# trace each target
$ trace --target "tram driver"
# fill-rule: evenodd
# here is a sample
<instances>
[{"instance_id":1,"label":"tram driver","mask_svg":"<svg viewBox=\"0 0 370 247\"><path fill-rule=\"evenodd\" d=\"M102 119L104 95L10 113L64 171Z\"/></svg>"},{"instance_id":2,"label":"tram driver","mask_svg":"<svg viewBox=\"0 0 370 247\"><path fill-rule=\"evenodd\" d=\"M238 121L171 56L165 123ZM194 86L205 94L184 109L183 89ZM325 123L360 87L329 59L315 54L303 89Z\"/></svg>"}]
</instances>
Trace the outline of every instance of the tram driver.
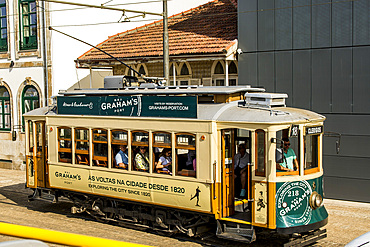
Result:
<instances>
[{"instance_id":1,"label":"tram driver","mask_svg":"<svg viewBox=\"0 0 370 247\"><path fill-rule=\"evenodd\" d=\"M115 159L116 163L118 168L121 168L126 169L128 165L128 160L127 147L124 145L120 145L119 148L120 149L118 153L116 154Z\"/></svg>"},{"instance_id":2,"label":"tram driver","mask_svg":"<svg viewBox=\"0 0 370 247\"><path fill-rule=\"evenodd\" d=\"M283 138L283 161L282 163L278 163L276 164L276 168L278 172L295 171L297 171L299 166L298 167L298 163L296 155L293 149L291 148L290 147L290 143L289 138Z\"/></svg>"},{"instance_id":3,"label":"tram driver","mask_svg":"<svg viewBox=\"0 0 370 247\"><path fill-rule=\"evenodd\" d=\"M249 160L249 155L246 151L246 149L245 144L240 144L238 147L238 152L234 157L234 161L235 179L240 179L241 186L240 197L242 198L246 196L246 189L247 175L247 171Z\"/></svg>"}]
</instances>

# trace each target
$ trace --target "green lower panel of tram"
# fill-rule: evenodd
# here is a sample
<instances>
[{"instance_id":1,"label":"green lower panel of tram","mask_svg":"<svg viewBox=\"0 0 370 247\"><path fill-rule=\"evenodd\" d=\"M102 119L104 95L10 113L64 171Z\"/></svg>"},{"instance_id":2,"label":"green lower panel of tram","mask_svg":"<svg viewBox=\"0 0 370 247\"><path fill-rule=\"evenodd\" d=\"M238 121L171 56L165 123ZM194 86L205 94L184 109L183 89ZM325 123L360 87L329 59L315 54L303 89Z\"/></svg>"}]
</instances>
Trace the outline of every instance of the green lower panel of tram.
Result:
<instances>
[{"instance_id":1,"label":"green lower panel of tram","mask_svg":"<svg viewBox=\"0 0 370 247\"><path fill-rule=\"evenodd\" d=\"M308 225L323 221L329 216L324 206L317 206L322 203L323 189L322 176L314 179L299 181L279 183L276 184L276 224L277 228L287 228Z\"/></svg>"}]
</instances>

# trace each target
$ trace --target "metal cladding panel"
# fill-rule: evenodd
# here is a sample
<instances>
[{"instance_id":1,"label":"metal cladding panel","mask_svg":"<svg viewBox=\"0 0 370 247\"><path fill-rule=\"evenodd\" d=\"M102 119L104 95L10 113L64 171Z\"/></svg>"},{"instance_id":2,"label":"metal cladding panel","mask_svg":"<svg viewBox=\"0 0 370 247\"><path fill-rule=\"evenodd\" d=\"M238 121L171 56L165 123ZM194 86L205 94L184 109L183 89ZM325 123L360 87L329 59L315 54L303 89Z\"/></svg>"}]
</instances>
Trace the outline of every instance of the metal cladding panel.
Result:
<instances>
[{"instance_id":1,"label":"metal cladding panel","mask_svg":"<svg viewBox=\"0 0 370 247\"><path fill-rule=\"evenodd\" d=\"M370 136L370 130L369 126L370 120L370 115L346 115L328 114L324 114L327 118L325 122L325 130L328 131L336 132L340 133L344 135L359 135Z\"/></svg>"},{"instance_id":2,"label":"metal cladding panel","mask_svg":"<svg viewBox=\"0 0 370 247\"><path fill-rule=\"evenodd\" d=\"M334 2L333 0L332 7L332 46L336 47L337 46L352 46L352 2Z\"/></svg>"},{"instance_id":3,"label":"metal cladding panel","mask_svg":"<svg viewBox=\"0 0 370 247\"><path fill-rule=\"evenodd\" d=\"M293 106L306 109L310 109L311 101L311 51L294 51L293 54Z\"/></svg>"},{"instance_id":4,"label":"metal cladding panel","mask_svg":"<svg viewBox=\"0 0 370 247\"><path fill-rule=\"evenodd\" d=\"M239 69L238 74L239 72L239 77L238 84L241 85L250 85L257 86L257 79L258 81L257 74L257 54L255 53L245 53L239 56L238 67L244 69Z\"/></svg>"},{"instance_id":5,"label":"metal cladding panel","mask_svg":"<svg viewBox=\"0 0 370 247\"><path fill-rule=\"evenodd\" d=\"M370 170L369 164L370 162L370 158L347 157L343 157L338 155L324 155L324 174L332 177L353 178L361 179L370 180L369 176Z\"/></svg>"},{"instance_id":6,"label":"metal cladding panel","mask_svg":"<svg viewBox=\"0 0 370 247\"><path fill-rule=\"evenodd\" d=\"M293 49L302 49L311 47L311 9L310 4L311 6L311 0L295 0L293 3Z\"/></svg>"},{"instance_id":7,"label":"metal cladding panel","mask_svg":"<svg viewBox=\"0 0 370 247\"><path fill-rule=\"evenodd\" d=\"M370 77L370 47L354 47L353 50L353 113L370 113L370 96L369 98L370 90L370 85L369 81Z\"/></svg>"},{"instance_id":8,"label":"metal cladding panel","mask_svg":"<svg viewBox=\"0 0 370 247\"><path fill-rule=\"evenodd\" d=\"M330 112L331 108L331 52L330 48L325 50L312 50L312 93L313 91L312 98L312 110L320 112Z\"/></svg>"},{"instance_id":9,"label":"metal cladding panel","mask_svg":"<svg viewBox=\"0 0 370 247\"><path fill-rule=\"evenodd\" d=\"M263 86L266 90L271 92L275 90L274 83L274 53L272 52L268 52L264 53L259 53L258 56L258 84L259 86Z\"/></svg>"},{"instance_id":10,"label":"metal cladding panel","mask_svg":"<svg viewBox=\"0 0 370 247\"><path fill-rule=\"evenodd\" d=\"M273 12L274 6L274 0L259 0L258 3L258 38L257 43L258 41L258 51L260 51L273 50L274 48L274 10Z\"/></svg>"},{"instance_id":11,"label":"metal cladding panel","mask_svg":"<svg viewBox=\"0 0 370 247\"><path fill-rule=\"evenodd\" d=\"M238 40L243 40L243 42L238 43L239 47L244 52L250 52L257 51L257 0L250 0L246 1L238 1Z\"/></svg>"},{"instance_id":12,"label":"metal cladding panel","mask_svg":"<svg viewBox=\"0 0 370 247\"><path fill-rule=\"evenodd\" d=\"M312 10L312 48L330 47L331 41L331 5L325 3L329 2L326 0L312 0L312 5L313 3Z\"/></svg>"},{"instance_id":13,"label":"metal cladding panel","mask_svg":"<svg viewBox=\"0 0 370 247\"><path fill-rule=\"evenodd\" d=\"M292 100L293 92L292 90L293 86L292 82L293 78L292 69L292 62L293 56L291 51L286 51L288 52L276 52L275 55L275 68L276 73L275 77L276 81L276 92L284 92L288 94L288 98L286 100L286 105L291 106L292 106Z\"/></svg>"},{"instance_id":14,"label":"metal cladding panel","mask_svg":"<svg viewBox=\"0 0 370 247\"><path fill-rule=\"evenodd\" d=\"M354 201L365 202L370 202L370 180L365 180L354 178L348 178L336 177L324 176L324 184L325 198L329 198Z\"/></svg>"},{"instance_id":15,"label":"metal cladding panel","mask_svg":"<svg viewBox=\"0 0 370 247\"><path fill-rule=\"evenodd\" d=\"M275 0L275 43L275 49L277 50L292 49L292 0Z\"/></svg>"},{"instance_id":16,"label":"metal cladding panel","mask_svg":"<svg viewBox=\"0 0 370 247\"><path fill-rule=\"evenodd\" d=\"M353 3L353 44L356 45L369 45L370 43L370 1L368 0L358 0Z\"/></svg>"},{"instance_id":17,"label":"metal cladding panel","mask_svg":"<svg viewBox=\"0 0 370 247\"><path fill-rule=\"evenodd\" d=\"M340 149L339 154L336 154L336 146L335 141L336 143L337 138L331 137L326 137L324 141L323 152L324 155L331 155L347 157L353 157L370 158L370 136L365 136L345 135L341 135Z\"/></svg>"},{"instance_id":18,"label":"metal cladding panel","mask_svg":"<svg viewBox=\"0 0 370 247\"><path fill-rule=\"evenodd\" d=\"M332 79L333 83L332 90L332 112L337 113L348 113L352 112L352 48L337 48L332 50Z\"/></svg>"}]
</instances>

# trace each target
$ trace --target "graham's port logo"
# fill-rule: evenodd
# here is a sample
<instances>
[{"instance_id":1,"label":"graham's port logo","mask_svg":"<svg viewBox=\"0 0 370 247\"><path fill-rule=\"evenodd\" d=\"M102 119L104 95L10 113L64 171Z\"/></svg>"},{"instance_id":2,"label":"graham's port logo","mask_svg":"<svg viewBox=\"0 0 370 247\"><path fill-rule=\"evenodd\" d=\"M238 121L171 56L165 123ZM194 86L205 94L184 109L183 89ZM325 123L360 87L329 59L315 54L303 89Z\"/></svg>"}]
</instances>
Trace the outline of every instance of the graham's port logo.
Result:
<instances>
[{"instance_id":1,"label":"graham's port logo","mask_svg":"<svg viewBox=\"0 0 370 247\"><path fill-rule=\"evenodd\" d=\"M310 223L312 210L309 203L310 195L312 194L312 190L310 184L306 181L297 181L295 182L285 182L278 190L276 194L276 201L277 219L281 222L287 227L299 225L306 225Z\"/></svg>"},{"instance_id":2,"label":"graham's port logo","mask_svg":"<svg viewBox=\"0 0 370 247\"><path fill-rule=\"evenodd\" d=\"M72 180L81 180L81 175L77 174L73 174L67 171L64 172L64 173L56 171L55 173L55 177L60 178L62 178Z\"/></svg>"}]
</instances>

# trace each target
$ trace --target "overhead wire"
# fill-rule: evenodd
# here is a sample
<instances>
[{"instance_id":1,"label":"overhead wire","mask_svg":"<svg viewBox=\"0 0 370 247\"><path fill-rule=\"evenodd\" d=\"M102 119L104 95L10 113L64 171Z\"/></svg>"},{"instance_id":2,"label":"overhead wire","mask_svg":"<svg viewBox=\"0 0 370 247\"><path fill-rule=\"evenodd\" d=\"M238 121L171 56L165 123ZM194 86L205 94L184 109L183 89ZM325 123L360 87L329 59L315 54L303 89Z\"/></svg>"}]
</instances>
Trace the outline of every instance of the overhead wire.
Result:
<instances>
[{"instance_id":1,"label":"overhead wire","mask_svg":"<svg viewBox=\"0 0 370 247\"><path fill-rule=\"evenodd\" d=\"M340 3L355 2L363 0L340 0L336 1L321 3L311 4L295 6L291 6L274 8L266 9L250 10L246 11L226 12L221 13L203 14L200 17L194 16L191 18L204 18L218 16L223 16L239 14L254 13L269 11L283 10L288 9L294 9L298 8L311 7L325 5L331 5ZM130 22L140 23L141 22L150 22L162 20L162 18L150 18L152 19L138 20L134 20L119 22L109 21L111 22L98 22L92 23L76 24L54 25L52 27L59 27L63 28L68 27L75 27L94 26L103 25L120 24ZM105 5L108 6L113 6L126 5L143 3L162 2L162 0L149 0L145 1L132 3ZM46 10L46 12L62 11L66 11L82 9L90 9L87 7L81 7L77 8L66 9L56 10ZM180 19L185 17L182 15L176 15L171 17L171 19ZM14 17L20 14L13 14ZM37 27L37 29L42 29L42 27ZM15 33L16 31L12 32L7 33ZM176 1L174 0L168 0L171 1ZM12 16L11 14L7 16Z\"/></svg>"}]
</instances>

